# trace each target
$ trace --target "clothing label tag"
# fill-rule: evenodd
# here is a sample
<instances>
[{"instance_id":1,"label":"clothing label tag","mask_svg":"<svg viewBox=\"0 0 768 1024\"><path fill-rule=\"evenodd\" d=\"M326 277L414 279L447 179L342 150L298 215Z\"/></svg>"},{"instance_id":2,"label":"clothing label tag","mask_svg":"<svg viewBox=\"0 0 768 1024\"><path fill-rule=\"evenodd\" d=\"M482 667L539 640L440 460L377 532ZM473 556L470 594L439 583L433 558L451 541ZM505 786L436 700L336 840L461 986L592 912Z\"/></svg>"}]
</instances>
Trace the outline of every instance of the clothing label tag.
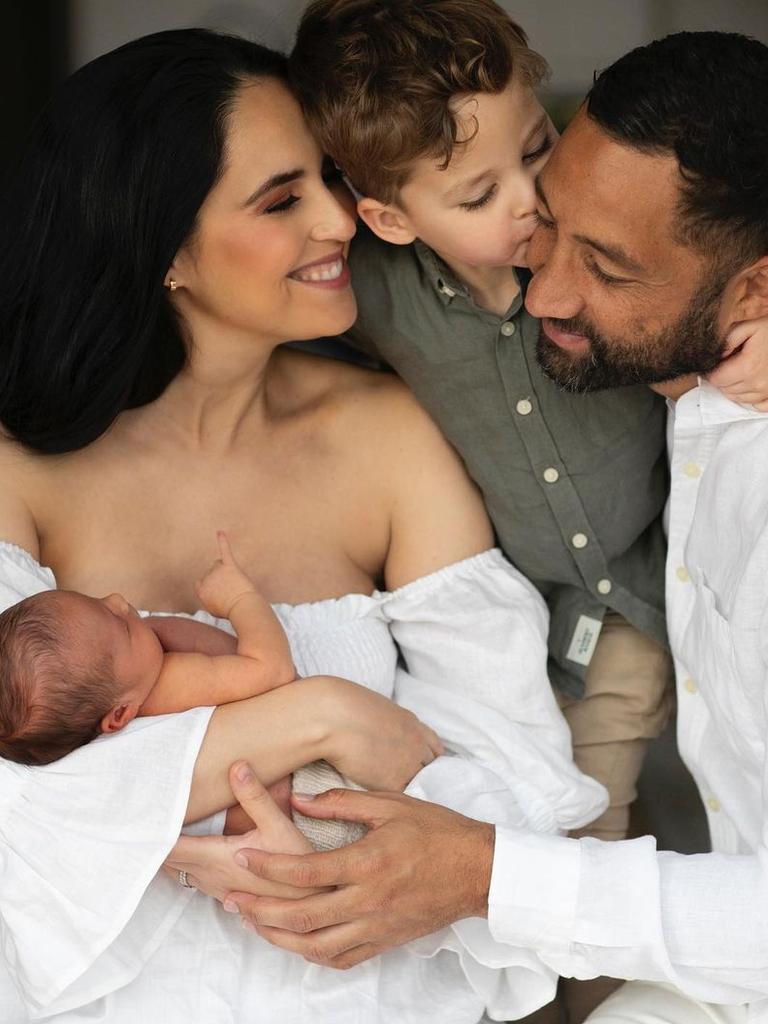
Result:
<instances>
[{"instance_id":1,"label":"clothing label tag","mask_svg":"<svg viewBox=\"0 0 768 1024\"><path fill-rule=\"evenodd\" d=\"M602 627L602 621L584 615L580 615L565 658L581 665L586 666L590 664Z\"/></svg>"}]
</instances>

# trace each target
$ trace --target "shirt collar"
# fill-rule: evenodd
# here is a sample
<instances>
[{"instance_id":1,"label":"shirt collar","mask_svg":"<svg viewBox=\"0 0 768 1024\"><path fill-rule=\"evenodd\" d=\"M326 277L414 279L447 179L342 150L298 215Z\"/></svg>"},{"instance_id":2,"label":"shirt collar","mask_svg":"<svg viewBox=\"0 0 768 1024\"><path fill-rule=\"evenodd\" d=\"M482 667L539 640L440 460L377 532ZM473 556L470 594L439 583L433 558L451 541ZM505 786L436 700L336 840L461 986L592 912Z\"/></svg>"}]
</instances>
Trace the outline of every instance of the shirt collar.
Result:
<instances>
[{"instance_id":1,"label":"shirt collar","mask_svg":"<svg viewBox=\"0 0 768 1024\"><path fill-rule=\"evenodd\" d=\"M698 386L681 396L675 404L675 418L679 425L689 424L699 426L707 426L730 423L740 420L761 419L768 417L768 414L760 412L750 405L746 406L732 401L721 391L702 378L698 378Z\"/></svg>"},{"instance_id":2,"label":"shirt collar","mask_svg":"<svg viewBox=\"0 0 768 1024\"><path fill-rule=\"evenodd\" d=\"M416 255L421 266L443 305L448 306L456 296L460 296L472 302L472 298L466 285L459 280L447 264L428 246L422 240L417 238L413 244ZM523 299L521 291L514 300L505 317L500 319L506 319L518 313L522 305Z\"/></svg>"}]
</instances>

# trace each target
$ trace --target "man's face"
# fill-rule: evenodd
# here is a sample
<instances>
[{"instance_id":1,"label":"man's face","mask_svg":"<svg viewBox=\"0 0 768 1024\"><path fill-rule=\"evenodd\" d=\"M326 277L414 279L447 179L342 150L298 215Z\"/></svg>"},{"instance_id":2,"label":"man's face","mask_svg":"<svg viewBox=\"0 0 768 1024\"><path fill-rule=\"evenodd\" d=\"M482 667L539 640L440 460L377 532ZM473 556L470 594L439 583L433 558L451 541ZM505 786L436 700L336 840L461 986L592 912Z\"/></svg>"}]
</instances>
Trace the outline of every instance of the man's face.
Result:
<instances>
[{"instance_id":1,"label":"man's face","mask_svg":"<svg viewBox=\"0 0 768 1024\"><path fill-rule=\"evenodd\" d=\"M681 180L674 156L647 155L613 140L581 110L567 130L537 182L539 224L528 247L529 263L534 273L525 302L530 313L542 320L538 357L546 373L568 390L587 391L639 383L656 383L713 369L722 356L726 326L719 321L725 279L712 268L717 265L675 239Z\"/></svg>"}]
</instances>

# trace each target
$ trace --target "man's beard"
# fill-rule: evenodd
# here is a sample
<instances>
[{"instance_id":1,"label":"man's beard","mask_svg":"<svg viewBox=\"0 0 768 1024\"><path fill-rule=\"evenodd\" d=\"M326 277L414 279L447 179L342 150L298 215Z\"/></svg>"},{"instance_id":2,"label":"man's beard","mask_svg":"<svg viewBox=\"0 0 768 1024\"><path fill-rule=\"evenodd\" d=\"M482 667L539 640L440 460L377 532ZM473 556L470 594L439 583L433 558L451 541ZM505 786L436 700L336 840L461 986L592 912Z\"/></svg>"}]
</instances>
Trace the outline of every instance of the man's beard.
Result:
<instances>
[{"instance_id":1,"label":"man's beard","mask_svg":"<svg viewBox=\"0 0 768 1024\"><path fill-rule=\"evenodd\" d=\"M662 383L688 374L707 374L721 361L726 339L720 336L717 325L718 315L724 282L720 279L701 288L679 319L656 334L631 343L610 338L600 334L582 316L563 320L548 318L561 331L585 336L590 342L590 352L574 357L553 342L540 327L537 349L537 359L545 374L564 389L574 392L587 392L638 384Z\"/></svg>"}]
</instances>

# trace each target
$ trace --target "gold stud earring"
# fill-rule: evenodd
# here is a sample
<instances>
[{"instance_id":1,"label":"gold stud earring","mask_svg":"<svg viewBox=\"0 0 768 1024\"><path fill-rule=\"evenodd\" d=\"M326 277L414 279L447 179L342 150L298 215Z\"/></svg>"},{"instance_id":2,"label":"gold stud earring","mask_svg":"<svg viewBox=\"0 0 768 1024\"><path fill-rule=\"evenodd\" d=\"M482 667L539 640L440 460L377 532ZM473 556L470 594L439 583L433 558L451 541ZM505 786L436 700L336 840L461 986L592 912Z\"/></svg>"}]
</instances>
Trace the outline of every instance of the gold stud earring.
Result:
<instances>
[{"instance_id":1,"label":"gold stud earring","mask_svg":"<svg viewBox=\"0 0 768 1024\"><path fill-rule=\"evenodd\" d=\"M169 279L168 287L169 291L173 292L178 289L178 284L173 278Z\"/></svg>"}]
</instances>

